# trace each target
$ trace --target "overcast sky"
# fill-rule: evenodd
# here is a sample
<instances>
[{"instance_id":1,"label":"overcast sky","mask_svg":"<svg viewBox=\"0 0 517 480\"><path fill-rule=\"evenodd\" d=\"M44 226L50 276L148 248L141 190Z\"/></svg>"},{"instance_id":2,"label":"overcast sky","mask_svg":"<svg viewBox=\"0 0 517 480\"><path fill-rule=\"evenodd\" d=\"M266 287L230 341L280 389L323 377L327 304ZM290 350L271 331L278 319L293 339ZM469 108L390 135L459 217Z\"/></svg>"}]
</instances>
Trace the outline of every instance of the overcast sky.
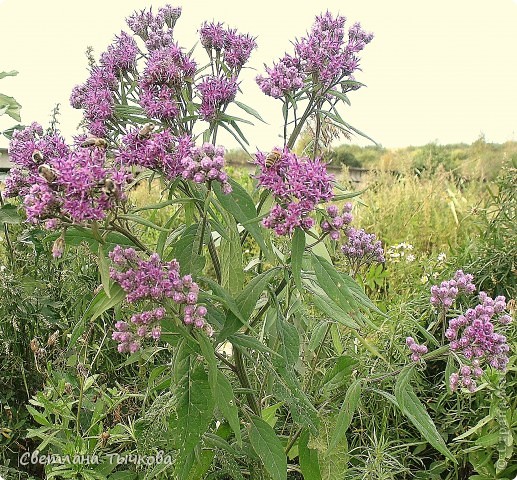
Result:
<instances>
[{"instance_id":1,"label":"overcast sky","mask_svg":"<svg viewBox=\"0 0 517 480\"><path fill-rule=\"evenodd\" d=\"M253 80L264 66L293 50L290 41L305 34L316 15L327 9L347 17L349 26L359 20L365 30L374 32L375 38L362 53L361 70L355 77L368 86L350 94L352 105L341 110L348 122L367 133L383 146L394 147L425 144L434 141L440 143L473 142L482 132L488 142L517 141L517 0L335 0L305 2L289 0L262 0L254 2L227 0L195 1L174 3L183 7L183 14L176 26L175 37L180 44L189 49L197 41L197 30L204 19L222 21L242 32L257 36L258 49L252 55L249 69L242 77L240 100L256 108L270 124L244 128L252 147L267 149L276 144L281 125L281 103L263 95ZM56 102L61 104L61 128L66 137L75 133L81 114L69 106L68 99L73 86L84 81L88 75L85 48L91 44L97 57L123 28L128 31L124 19L134 10L173 2L133 0L44 1L36 0L0 0L0 71L19 70L19 76L0 80L0 92L15 97L22 105L22 123L37 121L47 126L51 111ZM4 115L0 120L0 130L14 123ZM220 137L220 141L232 148L234 141ZM198 46L196 57L204 60L202 47Z\"/></svg>"}]
</instances>

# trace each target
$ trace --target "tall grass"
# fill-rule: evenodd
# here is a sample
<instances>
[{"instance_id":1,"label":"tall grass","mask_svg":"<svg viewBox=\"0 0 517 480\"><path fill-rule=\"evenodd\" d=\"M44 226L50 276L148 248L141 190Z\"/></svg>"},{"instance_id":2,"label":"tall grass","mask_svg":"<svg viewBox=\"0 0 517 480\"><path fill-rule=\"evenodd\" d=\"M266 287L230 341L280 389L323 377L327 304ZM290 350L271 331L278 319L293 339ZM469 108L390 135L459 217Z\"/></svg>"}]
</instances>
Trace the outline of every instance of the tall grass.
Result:
<instances>
[{"instance_id":1,"label":"tall grass","mask_svg":"<svg viewBox=\"0 0 517 480\"><path fill-rule=\"evenodd\" d=\"M412 244L416 251L429 254L440 252L448 252L469 240L474 235L478 235L475 228L477 211L487 195L483 186L480 182L455 183L450 173L440 170L434 174L419 176L412 174L395 175L385 171L375 171L370 173L366 179L366 189L358 199L365 206L355 209L356 222L369 231L374 231L386 246L398 244L404 242Z\"/></svg>"}]
</instances>

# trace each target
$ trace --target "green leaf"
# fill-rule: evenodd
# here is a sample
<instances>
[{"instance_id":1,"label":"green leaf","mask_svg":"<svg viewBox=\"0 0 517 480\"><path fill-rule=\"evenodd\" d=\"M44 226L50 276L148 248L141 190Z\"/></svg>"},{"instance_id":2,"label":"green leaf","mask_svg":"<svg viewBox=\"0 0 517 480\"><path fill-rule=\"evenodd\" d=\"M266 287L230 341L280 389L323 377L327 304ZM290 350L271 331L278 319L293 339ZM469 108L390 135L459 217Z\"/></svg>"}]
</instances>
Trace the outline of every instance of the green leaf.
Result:
<instances>
[{"instance_id":1,"label":"green leaf","mask_svg":"<svg viewBox=\"0 0 517 480\"><path fill-rule=\"evenodd\" d=\"M239 333L237 333L228 336L227 339L232 345L240 347L248 348L248 349L262 352L270 354L274 356L279 356L279 354L265 345L259 340L255 337Z\"/></svg>"},{"instance_id":2,"label":"green leaf","mask_svg":"<svg viewBox=\"0 0 517 480\"><path fill-rule=\"evenodd\" d=\"M238 223L243 223L255 219L258 215L253 201L245 189L233 180L229 179L232 189L232 193L227 195L223 193L219 184L217 183L213 185L214 191L218 200L224 209L234 216ZM272 260L272 255L270 250L266 245L260 227L255 223L248 223L245 228L257 242L259 246L270 260Z\"/></svg>"},{"instance_id":3,"label":"green leaf","mask_svg":"<svg viewBox=\"0 0 517 480\"><path fill-rule=\"evenodd\" d=\"M346 94L343 93L336 90L331 89L328 93L333 96L340 99L341 100L349 105L351 105L350 101Z\"/></svg>"},{"instance_id":4,"label":"green leaf","mask_svg":"<svg viewBox=\"0 0 517 480\"><path fill-rule=\"evenodd\" d=\"M183 229L170 233L169 232L176 219L180 213L182 209L178 209L167 221L165 224L165 230L161 232L158 238L156 246L156 252L163 258L164 251L166 246L168 245L168 241L173 241L175 232L179 235L179 233L183 231Z\"/></svg>"},{"instance_id":5,"label":"green leaf","mask_svg":"<svg viewBox=\"0 0 517 480\"><path fill-rule=\"evenodd\" d=\"M237 297L236 302L243 319L248 322L253 311L260 297L266 288L271 279L277 274L278 270L279 269L273 268L253 278ZM242 326L242 322L236 315L229 311L224 326L218 337L218 341L221 341L236 332Z\"/></svg>"},{"instance_id":6,"label":"green leaf","mask_svg":"<svg viewBox=\"0 0 517 480\"><path fill-rule=\"evenodd\" d=\"M231 384L225 375L218 369L213 346L205 334L201 332L196 334L203 355L207 361L208 369L209 367L208 375L210 387L217 406L221 411L234 432L237 443L242 447L242 442L238 412Z\"/></svg>"},{"instance_id":7,"label":"green leaf","mask_svg":"<svg viewBox=\"0 0 517 480\"><path fill-rule=\"evenodd\" d=\"M283 319L280 313L278 313L276 325L277 327L277 335L279 347L279 352L283 360L283 366L292 370L299 357L300 343L298 331L297 331L296 327Z\"/></svg>"},{"instance_id":8,"label":"green leaf","mask_svg":"<svg viewBox=\"0 0 517 480\"><path fill-rule=\"evenodd\" d=\"M200 277L199 280L207 284L214 294L209 297L222 303L224 307L234 314L241 322L243 324L247 323L246 319L243 317L239 307L233 297L225 288L221 287L218 283L211 279L206 277Z\"/></svg>"},{"instance_id":9,"label":"green leaf","mask_svg":"<svg viewBox=\"0 0 517 480\"><path fill-rule=\"evenodd\" d=\"M331 392L344 384L349 383L349 379L358 362L355 358L347 355L342 355L335 361L331 369L328 369L322 381L323 388Z\"/></svg>"},{"instance_id":10,"label":"green leaf","mask_svg":"<svg viewBox=\"0 0 517 480\"><path fill-rule=\"evenodd\" d=\"M37 422L42 425L47 426L51 426L50 422L44 414L38 411L33 407L29 405L26 405L26 407L29 412L36 422Z\"/></svg>"},{"instance_id":11,"label":"green leaf","mask_svg":"<svg viewBox=\"0 0 517 480\"><path fill-rule=\"evenodd\" d=\"M120 218L131 221L138 224L163 232L163 231L168 232L170 232L170 230L159 226L147 219L134 214L123 214L119 215L119 219Z\"/></svg>"},{"instance_id":12,"label":"green leaf","mask_svg":"<svg viewBox=\"0 0 517 480\"><path fill-rule=\"evenodd\" d=\"M300 466L304 480L321 480L321 475L318 457L318 451L314 449L310 449L308 446L309 438L309 430L304 430L300 436L298 443Z\"/></svg>"},{"instance_id":13,"label":"green leaf","mask_svg":"<svg viewBox=\"0 0 517 480\"><path fill-rule=\"evenodd\" d=\"M273 480L287 480L287 459L281 442L270 425L259 417L253 416L251 419L252 422L249 434L251 444L254 450L260 458L265 468Z\"/></svg>"},{"instance_id":14,"label":"green leaf","mask_svg":"<svg viewBox=\"0 0 517 480\"><path fill-rule=\"evenodd\" d=\"M19 122L21 119L20 114L21 106L14 98L0 93L0 108L7 107L5 113L15 120Z\"/></svg>"},{"instance_id":15,"label":"green leaf","mask_svg":"<svg viewBox=\"0 0 517 480\"><path fill-rule=\"evenodd\" d=\"M247 147L249 144L245 138L243 142L243 140L233 131L234 130L224 123L223 123L218 124L222 127L232 135L239 144L244 151L249 154Z\"/></svg>"},{"instance_id":16,"label":"green leaf","mask_svg":"<svg viewBox=\"0 0 517 480\"><path fill-rule=\"evenodd\" d=\"M262 419L268 423L273 429L278 419L276 415L277 412L280 407L284 405L284 402L282 401L262 409L261 414Z\"/></svg>"},{"instance_id":17,"label":"green leaf","mask_svg":"<svg viewBox=\"0 0 517 480\"><path fill-rule=\"evenodd\" d=\"M176 243L174 247L174 254L180 265L182 274L191 274L195 275L201 272L204 268L206 259L203 255L199 253L199 247L201 240L202 223L189 225L180 238Z\"/></svg>"},{"instance_id":18,"label":"green leaf","mask_svg":"<svg viewBox=\"0 0 517 480\"><path fill-rule=\"evenodd\" d=\"M329 322L325 320L318 323L314 328L311 333L311 334L308 346L309 350L314 351L318 349L326 334Z\"/></svg>"},{"instance_id":19,"label":"green leaf","mask_svg":"<svg viewBox=\"0 0 517 480\"><path fill-rule=\"evenodd\" d=\"M395 387L395 397L403 414L409 419L427 441L442 454L455 463L457 463L455 458L446 445L443 439L425 408L414 392L409 382L410 382L414 369L414 365L410 365L402 370L397 379Z\"/></svg>"},{"instance_id":20,"label":"green leaf","mask_svg":"<svg viewBox=\"0 0 517 480\"><path fill-rule=\"evenodd\" d=\"M207 430L213 415L214 402L205 370L202 364L194 365L193 354L183 360L182 365L175 373L181 376L176 390L177 400L176 410L177 414L177 420L176 429L179 442L181 446L176 461L176 472L185 471L189 456L200 441L201 437Z\"/></svg>"},{"instance_id":21,"label":"green leaf","mask_svg":"<svg viewBox=\"0 0 517 480\"><path fill-rule=\"evenodd\" d=\"M355 302L351 293L345 284L340 274L331 263L319 256L313 254L312 259L312 263L319 285L332 301L333 301L346 312L353 310L355 306Z\"/></svg>"},{"instance_id":22,"label":"green leaf","mask_svg":"<svg viewBox=\"0 0 517 480\"><path fill-rule=\"evenodd\" d=\"M226 232L229 239L221 238L220 251L222 286L228 290L231 294L235 296L243 289L244 279L244 273L242 263L242 250L239 233L237 228L237 224L232 216L226 215L225 221L228 227Z\"/></svg>"},{"instance_id":23,"label":"green leaf","mask_svg":"<svg viewBox=\"0 0 517 480\"><path fill-rule=\"evenodd\" d=\"M361 394L361 379L356 379L347 390L345 397L336 421L330 444L329 450L333 450L338 445L348 429L351 423L355 411L359 402Z\"/></svg>"},{"instance_id":24,"label":"green leaf","mask_svg":"<svg viewBox=\"0 0 517 480\"><path fill-rule=\"evenodd\" d=\"M18 75L19 72L14 70L8 72L4 72L6 71L0 72L0 79L2 79L8 76L14 76Z\"/></svg>"},{"instance_id":25,"label":"green leaf","mask_svg":"<svg viewBox=\"0 0 517 480\"><path fill-rule=\"evenodd\" d=\"M260 121L267 124L267 123L260 115L257 111L241 102L237 101L234 100L234 104L240 108Z\"/></svg>"},{"instance_id":26,"label":"green leaf","mask_svg":"<svg viewBox=\"0 0 517 480\"><path fill-rule=\"evenodd\" d=\"M126 295L125 291L116 283L112 283L110 286L110 295L109 297L103 289L93 298L81 319L73 328L69 346L69 348L73 347L79 338L85 331L87 321L93 322L95 320L105 312L119 304L123 301Z\"/></svg>"},{"instance_id":27,"label":"green leaf","mask_svg":"<svg viewBox=\"0 0 517 480\"><path fill-rule=\"evenodd\" d=\"M99 243L99 247L97 257L97 261L102 285L105 292L108 297L111 297L110 288L110 284L109 265L103 249Z\"/></svg>"},{"instance_id":28,"label":"green leaf","mask_svg":"<svg viewBox=\"0 0 517 480\"><path fill-rule=\"evenodd\" d=\"M245 123L250 125L254 125L251 121L234 116L224 113L218 113L218 118L227 122L240 122Z\"/></svg>"},{"instance_id":29,"label":"green leaf","mask_svg":"<svg viewBox=\"0 0 517 480\"><path fill-rule=\"evenodd\" d=\"M314 293L313 300L315 306L323 313L329 316L330 319L338 322L350 328L354 329L358 329L359 325L340 307L333 302L328 296L323 293L316 290L312 293Z\"/></svg>"},{"instance_id":30,"label":"green leaf","mask_svg":"<svg viewBox=\"0 0 517 480\"><path fill-rule=\"evenodd\" d=\"M65 243L70 246L76 246L86 242L89 246L93 253L94 252L98 251L99 243L98 239L95 233L90 229L75 226L77 227L71 227L66 230ZM112 249L117 245L124 246L131 246L139 248L132 241L122 234L115 232L109 232L104 238L104 248L108 251ZM47 241L54 241L60 234L59 232L48 235L45 239Z\"/></svg>"},{"instance_id":31,"label":"green leaf","mask_svg":"<svg viewBox=\"0 0 517 480\"><path fill-rule=\"evenodd\" d=\"M16 206L12 204L4 204L0 209L0 224L20 224L23 220L18 211Z\"/></svg>"},{"instance_id":32,"label":"green leaf","mask_svg":"<svg viewBox=\"0 0 517 480\"><path fill-rule=\"evenodd\" d=\"M301 269L302 271L302 261L305 248L305 232L301 228L297 227L295 230L292 241L291 254L291 265L293 277L296 285L299 291L302 292Z\"/></svg>"}]
</instances>

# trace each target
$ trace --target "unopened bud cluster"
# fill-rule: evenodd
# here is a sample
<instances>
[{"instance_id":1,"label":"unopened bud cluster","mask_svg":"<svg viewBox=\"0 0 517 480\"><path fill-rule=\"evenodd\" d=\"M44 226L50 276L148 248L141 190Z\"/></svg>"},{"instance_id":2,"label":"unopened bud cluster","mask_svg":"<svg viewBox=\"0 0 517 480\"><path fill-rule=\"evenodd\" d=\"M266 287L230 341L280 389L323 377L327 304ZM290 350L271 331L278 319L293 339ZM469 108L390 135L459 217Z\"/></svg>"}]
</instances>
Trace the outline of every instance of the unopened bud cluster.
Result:
<instances>
[{"instance_id":1,"label":"unopened bud cluster","mask_svg":"<svg viewBox=\"0 0 517 480\"><path fill-rule=\"evenodd\" d=\"M222 170L224 166L224 159L225 149L221 146L215 146L209 143L204 143L202 147L193 147L189 156L184 157L181 161L182 173L183 178L192 180L196 183L200 183L216 181L220 182L223 192L227 194L231 193L232 188L228 181L228 175Z\"/></svg>"},{"instance_id":2,"label":"unopened bud cluster","mask_svg":"<svg viewBox=\"0 0 517 480\"><path fill-rule=\"evenodd\" d=\"M460 384L470 391L474 390L476 386L475 379L483 374L483 365L489 366L498 370L504 371L509 361L508 357L509 347L506 336L500 333L512 320L511 316L505 312L506 306L506 298L500 295L494 299L490 298L485 292L480 292L479 297L482 302L474 308L470 308L462 315L449 321L449 327L444 334L450 342L450 349L463 357L471 366L464 365L457 374L451 376L449 380L451 389L455 390Z\"/></svg>"},{"instance_id":3,"label":"unopened bud cluster","mask_svg":"<svg viewBox=\"0 0 517 480\"><path fill-rule=\"evenodd\" d=\"M427 353L429 351L428 350L427 346L423 345L417 343L413 337L407 337L406 341L406 345L408 346L412 353L411 354L411 360L415 362L419 362L421 360L421 356Z\"/></svg>"},{"instance_id":4,"label":"unopened bud cluster","mask_svg":"<svg viewBox=\"0 0 517 480\"><path fill-rule=\"evenodd\" d=\"M352 210L352 203L346 203L341 214L340 215L337 205L330 205L325 209L328 215L328 219L324 220L321 224L322 231L328 234L331 239L336 241L340 239L342 231L346 231L353 219Z\"/></svg>"},{"instance_id":5,"label":"unopened bud cluster","mask_svg":"<svg viewBox=\"0 0 517 480\"><path fill-rule=\"evenodd\" d=\"M130 303L143 302L147 303L162 302L169 298L179 306L185 324L201 328L206 326L204 318L207 312L206 307L197 304L199 288L190 275L181 276L179 263L175 260L168 262L162 262L158 254L154 253L146 260L142 259L134 249L116 246L109 256L115 266L110 269L110 277L118 283L126 293L126 301ZM132 315L130 322L120 321L116 323L112 338L119 342L118 349L121 352L135 353L140 347L142 340L146 338L159 339L161 334L161 328L159 322L166 316L166 309L162 306L151 310L146 310Z\"/></svg>"},{"instance_id":6,"label":"unopened bud cluster","mask_svg":"<svg viewBox=\"0 0 517 480\"><path fill-rule=\"evenodd\" d=\"M437 307L441 307L446 310L450 308L459 294L462 293L468 294L473 293L476 289L475 285L472 282L474 277L470 274L465 274L462 270L458 270L455 274L453 279L441 282L441 285L435 285L431 287L431 296L430 301L433 306Z\"/></svg>"}]
</instances>

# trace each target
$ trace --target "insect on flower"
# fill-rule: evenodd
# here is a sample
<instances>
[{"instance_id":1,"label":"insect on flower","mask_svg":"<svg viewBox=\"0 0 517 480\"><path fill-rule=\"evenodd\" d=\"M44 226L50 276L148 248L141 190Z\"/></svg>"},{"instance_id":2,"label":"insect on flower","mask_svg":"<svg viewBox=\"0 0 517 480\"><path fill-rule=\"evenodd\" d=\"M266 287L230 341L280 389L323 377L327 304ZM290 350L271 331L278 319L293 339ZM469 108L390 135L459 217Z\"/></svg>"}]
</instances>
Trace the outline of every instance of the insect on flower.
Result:
<instances>
[{"instance_id":1,"label":"insect on flower","mask_svg":"<svg viewBox=\"0 0 517 480\"><path fill-rule=\"evenodd\" d=\"M32 159L34 163L41 163L44 159L44 157L41 151L35 149L32 155Z\"/></svg>"},{"instance_id":2,"label":"insect on flower","mask_svg":"<svg viewBox=\"0 0 517 480\"><path fill-rule=\"evenodd\" d=\"M115 195L116 191L116 186L114 182L109 178L107 178L99 182L99 187L101 187L101 192L105 194L109 197L113 197Z\"/></svg>"},{"instance_id":3,"label":"insect on flower","mask_svg":"<svg viewBox=\"0 0 517 480\"><path fill-rule=\"evenodd\" d=\"M46 180L49 184L55 181L57 175L50 165L46 164L43 164L38 167L38 172L40 176Z\"/></svg>"},{"instance_id":4,"label":"insect on flower","mask_svg":"<svg viewBox=\"0 0 517 480\"><path fill-rule=\"evenodd\" d=\"M105 139L97 137L89 137L81 143L81 147L97 147L105 149L108 147L108 143Z\"/></svg>"},{"instance_id":5,"label":"insect on flower","mask_svg":"<svg viewBox=\"0 0 517 480\"><path fill-rule=\"evenodd\" d=\"M280 159L282 155L282 151L277 148L275 148L266 156L265 163L265 167L269 169L273 167Z\"/></svg>"},{"instance_id":6,"label":"insect on flower","mask_svg":"<svg viewBox=\"0 0 517 480\"><path fill-rule=\"evenodd\" d=\"M143 128L139 130L138 134L138 138L142 140L147 139L148 139L155 128L156 127L152 123L148 123L143 126Z\"/></svg>"}]
</instances>

